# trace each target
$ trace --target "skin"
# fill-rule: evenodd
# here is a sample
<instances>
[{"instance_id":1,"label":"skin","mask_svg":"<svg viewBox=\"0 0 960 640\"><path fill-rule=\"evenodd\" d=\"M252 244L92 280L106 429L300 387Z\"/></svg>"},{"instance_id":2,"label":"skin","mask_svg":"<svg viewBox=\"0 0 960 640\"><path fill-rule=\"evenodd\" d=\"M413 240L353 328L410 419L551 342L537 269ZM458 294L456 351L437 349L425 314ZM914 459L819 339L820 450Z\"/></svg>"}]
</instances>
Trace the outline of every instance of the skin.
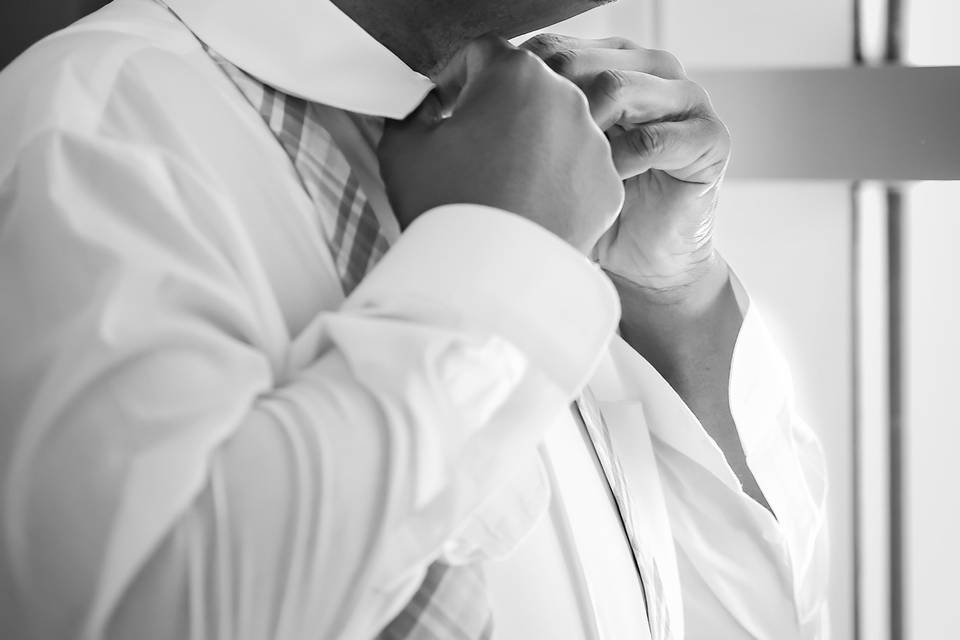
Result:
<instances>
[{"instance_id":1,"label":"skin","mask_svg":"<svg viewBox=\"0 0 960 640\"><path fill-rule=\"evenodd\" d=\"M616 287L622 302L621 336L663 375L718 445L748 495L769 510L769 506L747 463L728 400L731 361L743 318L730 283L730 270L713 245L712 230L717 194L729 156L729 136L703 90L687 79L681 63L667 53L645 49L623 39L582 40L547 34L524 44L559 74L574 82L586 95L594 121L608 136L614 162L624 184L626 200L615 225L594 251ZM603 4L592 0L407 0L398 3L375 0L333 0L337 6L413 68L443 84L441 70L466 43L486 33L508 38L549 25Z\"/></svg>"},{"instance_id":2,"label":"skin","mask_svg":"<svg viewBox=\"0 0 960 640\"><path fill-rule=\"evenodd\" d=\"M512 38L558 22L613 0L491 0L332 0L334 4L412 68L431 77L437 74L464 44L483 35L493 34L505 38Z\"/></svg>"},{"instance_id":3,"label":"skin","mask_svg":"<svg viewBox=\"0 0 960 640\"><path fill-rule=\"evenodd\" d=\"M730 136L703 89L688 79L681 62L667 52L646 49L624 39L586 40L546 33L524 44L557 72L577 84L587 96L596 123L608 134L616 167L624 181L626 200L615 226L598 248L600 261L619 291L622 305L621 336L665 377L718 445L749 496L772 511L748 465L729 404L730 366L743 318L730 283L730 269L714 247L713 234L716 201L730 153Z\"/></svg>"},{"instance_id":4,"label":"skin","mask_svg":"<svg viewBox=\"0 0 960 640\"><path fill-rule=\"evenodd\" d=\"M442 204L476 203L511 212L541 226L584 253L590 252L618 215L624 199L624 187L612 159L609 143L592 119L587 101L577 87L553 72L536 57L490 35L469 42L436 80L436 100L426 100L402 122L394 120L386 124L378 149L381 174L397 221L404 229L424 212Z\"/></svg>"}]
</instances>

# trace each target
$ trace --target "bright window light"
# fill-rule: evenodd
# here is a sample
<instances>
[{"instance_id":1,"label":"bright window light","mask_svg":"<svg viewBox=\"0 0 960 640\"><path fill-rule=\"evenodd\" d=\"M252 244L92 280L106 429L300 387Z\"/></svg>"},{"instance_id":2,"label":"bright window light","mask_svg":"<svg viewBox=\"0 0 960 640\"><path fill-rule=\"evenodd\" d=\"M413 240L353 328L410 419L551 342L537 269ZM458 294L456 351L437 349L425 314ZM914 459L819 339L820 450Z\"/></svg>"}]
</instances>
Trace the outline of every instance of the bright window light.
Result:
<instances>
[{"instance_id":1,"label":"bright window light","mask_svg":"<svg viewBox=\"0 0 960 640\"><path fill-rule=\"evenodd\" d=\"M912 0L904 4L905 51L904 64L927 66L960 65L960 39L956 36L960 24L960 3L955 0Z\"/></svg>"}]
</instances>

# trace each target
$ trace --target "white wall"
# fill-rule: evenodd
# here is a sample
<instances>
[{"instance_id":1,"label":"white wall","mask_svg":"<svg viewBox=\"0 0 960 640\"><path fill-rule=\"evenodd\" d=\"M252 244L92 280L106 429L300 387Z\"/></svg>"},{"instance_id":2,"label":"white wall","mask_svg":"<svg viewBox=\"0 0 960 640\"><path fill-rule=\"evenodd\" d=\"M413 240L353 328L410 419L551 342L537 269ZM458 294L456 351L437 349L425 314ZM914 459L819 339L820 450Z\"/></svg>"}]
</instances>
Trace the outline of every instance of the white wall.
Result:
<instances>
[{"instance_id":1,"label":"white wall","mask_svg":"<svg viewBox=\"0 0 960 640\"><path fill-rule=\"evenodd\" d=\"M595 9L540 31L554 32L589 38L601 38L611 36L625 37L635 41L642 46L651 47L655 41L658 30L657 13L655 9L656 0L622 0ZM521 43L528 35L517 39Z\"/></svg>"},{"instance_id":2,"label":"white wall","mask_svg":"<svg viewBox=\"0 0 960 640\"><path fill-rule=\"evenodd\" d=\"M960 3L955 0L910 0L908 7L908 14L905 23L905 59L909 64L920 65L960 65L960 38L956 37L960 21Z\"/></svg>"},{"instance_id":3,"label":"white wall","mask_svg":"<svg viewBox=\"0 0 960 640\"><path fill-rule=\"evenodd\" d=\"M784 67L849 65L853 55L853 5L851 0L797 0L792 2L747 0L660 0L661 39L664 46L678 55L691 68L731 68Z\"/></svg>"},{"instance_id":4,"label":"white wall","mask_svg":"<svg viewBox=\"0 0 960 640\"><path fill-rule=\"evenodd\" d=\"M904 414L904 491L905 638L920 640L947 640L960 637L960 608L957 601L957 581L960 574L960 412L956 407L960 390L960 212L960 183L917 183L908 194L905 224L905 353L903 373L906 384Z\"/></svg>"}]
</instances>

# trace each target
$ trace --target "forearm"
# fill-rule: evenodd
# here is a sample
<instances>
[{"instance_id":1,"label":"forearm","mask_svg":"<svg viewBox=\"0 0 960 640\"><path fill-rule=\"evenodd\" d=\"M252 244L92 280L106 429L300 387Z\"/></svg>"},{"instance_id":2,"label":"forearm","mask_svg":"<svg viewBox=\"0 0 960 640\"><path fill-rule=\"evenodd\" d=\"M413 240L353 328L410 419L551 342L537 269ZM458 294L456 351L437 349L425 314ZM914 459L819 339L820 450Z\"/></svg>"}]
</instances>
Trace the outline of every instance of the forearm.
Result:
<instances>
[{"instance_id":1,"label":"forearm","mask_svg":"<svg viewBox=\"0 0 960 640\"><path fill-rule=\"evenodd\" d=\"M610 274L621 298L622 312L620 328L623 339L651 363L675 390L710 432L710 426L721 420L731 420L728 400L729 372L734 347L743 317L729 279L729 270L723 259L716 255L696 283L667 295L639 286L623 277Z\"/></svg>"},{"instance_id":2,"label":"forearm","mask_svg":"<svg viewBox=\"0 0 960 640\"><path fill-rule=\"evenodd\" d=\"M729 401L730 370L734 350L743 319L730 278L729 268L722 258L715 254L705 263L694 283L666 291L653 291L614 274L610 274L620 296L622 309L621 335L628 344L654 366L690 409L707 432L719 446L747 493L766 507L766 501L747 465Z\"/></svg>"}]
</instances>

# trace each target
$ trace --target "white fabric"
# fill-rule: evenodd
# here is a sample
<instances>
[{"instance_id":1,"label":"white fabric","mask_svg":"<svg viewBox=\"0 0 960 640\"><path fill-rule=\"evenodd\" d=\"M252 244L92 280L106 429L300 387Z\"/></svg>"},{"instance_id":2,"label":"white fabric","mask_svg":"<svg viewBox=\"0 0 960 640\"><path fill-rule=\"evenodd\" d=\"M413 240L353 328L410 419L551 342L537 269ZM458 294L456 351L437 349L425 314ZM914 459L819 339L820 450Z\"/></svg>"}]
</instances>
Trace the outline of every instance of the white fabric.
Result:
<instances>
[{"instance_id":1,"label":"white fabric","mask_svg":"<svg viewBox=\"0 0 960 640\"><path fill-rule=\"evenodd\" d=\"M416 106L433 86L429 79L413 71L391 52L367 34L332 3L326 0L283 0L276 2L221 0L167 0L166 4L172 8L201 39L237 66L258 78L267 79L272 86L287 93L350 111L401 119ZM316 65L321 60L327 64Z\"/></svg>"},{"instance_id":2,"label":"white fabric","mask_svg":"<svg viewBox=\"0 0 960 640\"><path fill-rule=\"evenodd\" d=\"M741 491L722 455L680 400L643 359L612 335L618 309L610 283L590 264L549 234L508 213L461 205L435 210L409 229L363 285L344 301L329 252L320 240L315 214L280 146L188 32L152 0L122 0L39 45L0 74L0 593L0 637L367 638L402 606L433 556L455 548L464 522L534 449L541 453L554 491L548 510L513 553L490 568L497 638L646 638L640 585L605 482L584 434L565 407L598 365L592 383L625 473L663 579L663 594L690 637L814 638L825 623L826 557L823 464L816 442L792 411L789 379L752 308L747 313L732 367L731 402L751 469L780 520L775 520ZM361 31L348 28L325 1L169 1L219 51L278 88L338 107L384 116L408 113L430 87ZM371 164L372 148L348 150ZM287 38L292 24L309 37Z\"/></svg>"}]
</instances>

